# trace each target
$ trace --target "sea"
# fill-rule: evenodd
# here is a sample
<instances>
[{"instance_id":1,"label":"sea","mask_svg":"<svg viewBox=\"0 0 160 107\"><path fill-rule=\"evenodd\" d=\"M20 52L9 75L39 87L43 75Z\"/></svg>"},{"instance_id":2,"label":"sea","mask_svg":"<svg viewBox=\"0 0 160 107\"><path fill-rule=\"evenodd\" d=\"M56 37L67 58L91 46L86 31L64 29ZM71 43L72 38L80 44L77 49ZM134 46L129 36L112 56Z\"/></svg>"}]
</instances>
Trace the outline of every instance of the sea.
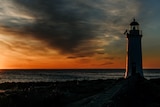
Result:
<instances>
[{"instance_id":1,"label":"sea","mask_svg":"<svg viewBox=\"0 0 160 107\"><path fill-rule=\"evenodd\" d=\"M125 70L123 69L17 69L5 69L1 70L0 71L0 83L11 82L49 82L64 81L81 80L93 80L104 79L102 80L111 79L116 79L123 78ZM160 69L145 69L143 70L144 74L144 77L147 79L151 79L160 78Z\"/></svg>"}]
</instances>

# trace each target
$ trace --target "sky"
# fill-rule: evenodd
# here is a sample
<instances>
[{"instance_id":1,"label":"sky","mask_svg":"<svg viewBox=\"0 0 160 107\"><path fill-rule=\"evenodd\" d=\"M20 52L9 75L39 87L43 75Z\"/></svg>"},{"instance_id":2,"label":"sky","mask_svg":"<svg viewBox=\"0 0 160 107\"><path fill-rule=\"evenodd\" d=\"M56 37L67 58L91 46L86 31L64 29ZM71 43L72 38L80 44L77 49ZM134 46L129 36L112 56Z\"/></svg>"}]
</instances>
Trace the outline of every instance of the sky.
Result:
<instances>
[{"instance_id":1,"label":"sky","mask_svg":"<svg viewBox=\"0 0 160 107\"><path fill-rule=\"evenodd\" d=\"M160 49L159 51L160 43L160 21L159 23L160 16L159 12L160 8L159 4L160 2L159 0L0 0L0 69L33 69L31 68L39 69L41 68L46 69L51 68L56 69L77 68L125 68L126 54L126 36L123 34L125 30L129 28L130 22L135 18L140 23L140 28L143 32L142 44L143 58L143 68L160 68Z\"/></svg>"}]
</instances>

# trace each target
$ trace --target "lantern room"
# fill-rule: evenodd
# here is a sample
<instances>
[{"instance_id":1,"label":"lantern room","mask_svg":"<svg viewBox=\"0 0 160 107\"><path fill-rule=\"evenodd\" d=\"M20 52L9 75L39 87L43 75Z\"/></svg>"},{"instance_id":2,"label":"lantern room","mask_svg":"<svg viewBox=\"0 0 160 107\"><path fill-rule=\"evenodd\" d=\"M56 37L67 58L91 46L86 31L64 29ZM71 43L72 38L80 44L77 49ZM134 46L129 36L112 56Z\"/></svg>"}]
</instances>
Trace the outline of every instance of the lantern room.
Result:
<instances>
[{"instance_id":1,"label":"lantern room","mask_svg":"<svg viewBox=\"0 0 160 107\"><path fill-rule=\"evenodd\" d=\"M139 23L135 21L137 20L134 19L133 20L130 24L130 30L139 30Z\"/></svg>"}]
</instances>

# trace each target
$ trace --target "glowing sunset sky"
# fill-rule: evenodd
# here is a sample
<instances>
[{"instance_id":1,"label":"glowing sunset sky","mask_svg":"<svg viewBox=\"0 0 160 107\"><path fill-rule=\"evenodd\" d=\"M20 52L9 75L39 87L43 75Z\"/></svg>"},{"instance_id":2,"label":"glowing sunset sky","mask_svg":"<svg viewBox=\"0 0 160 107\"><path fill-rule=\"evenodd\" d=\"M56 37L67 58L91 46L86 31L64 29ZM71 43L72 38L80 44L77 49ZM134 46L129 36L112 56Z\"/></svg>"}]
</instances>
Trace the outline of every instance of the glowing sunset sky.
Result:
<instances>
[{"instance_id":1,"label":"glowing sunset sky","mask_svg":"<svg viewBox=\"0 0 160 107\"><path fill-rule=\"evenodd\" d=\"M143 64L144 68L160 68L160 21L160 16L159 12L160 8L159 4L160 2L159 0L0 0L0 68L125 68L126 43L126 39L123 33L127 29L134 16L140 24L140 27L143 31L142 45L143 49Z\"/></svg>"}]
</instances>

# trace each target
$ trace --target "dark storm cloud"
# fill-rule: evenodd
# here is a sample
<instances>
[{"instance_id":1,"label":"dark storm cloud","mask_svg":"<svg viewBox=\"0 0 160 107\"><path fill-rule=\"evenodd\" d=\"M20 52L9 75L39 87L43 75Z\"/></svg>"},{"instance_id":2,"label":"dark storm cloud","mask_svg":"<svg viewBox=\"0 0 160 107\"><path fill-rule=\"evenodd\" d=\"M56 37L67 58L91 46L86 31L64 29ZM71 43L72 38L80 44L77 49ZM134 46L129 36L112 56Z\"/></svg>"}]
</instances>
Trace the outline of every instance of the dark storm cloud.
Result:
<instances>
[{"instance_id":1,"label":"dark storm cloud","mask_svg":"<svg viewBox=\"0 0 160 107\"><path fill-rule=\"evenodd\" d=\"M102 10L99 9L91 6L79 1L67 0L33 0L14 0L19 6L20 7L25 7L26 9L25 11L34 16L36 20L35 21L34 23L28 26L25 26L23 30L29 33L32 33L34 37L47 42L51 46L58 49L63 52L65 53L69 53L73 52L74 53L76 49L75 48L82 44L83 40L88 40L86 39L94 38L95 35L96 37L96 29L98 29L99 25L100 24L93 24L89 21L105 20L104 19L102 19L106 17Z\"/></svg>"},{"instance_id":2,"label":"dark storm cloud","mask_svg":"<svg viewBox=\"0 0 160 107\"><path fill-rule=\"evenodd\" d=\"M59 50L59 52L66 54L73 54L71 56L75 57L84 56L91 56L94 54L104 54L110 50L117 47L113 47L115 43L121 40L121 36L124 31L123 27L126 27L126 25L133 16L137 15L138 6L136 0L120 0L116 1L110 0L15 0L5 1L0 0L0 3L3 2L3 8L0 12L0 16L1 16L0 20L1 24L0 26L6 29L6 31L13 33L19 33L21 37L26 38L30 35L34 39L42 41L53 49ZM119 40L115 39L119 36ZM121 41L120 44L124 44ZM98 51L102 49L104 51ZM108 49L104 48L107 46Z\"/></svg>"}]
</instances>

